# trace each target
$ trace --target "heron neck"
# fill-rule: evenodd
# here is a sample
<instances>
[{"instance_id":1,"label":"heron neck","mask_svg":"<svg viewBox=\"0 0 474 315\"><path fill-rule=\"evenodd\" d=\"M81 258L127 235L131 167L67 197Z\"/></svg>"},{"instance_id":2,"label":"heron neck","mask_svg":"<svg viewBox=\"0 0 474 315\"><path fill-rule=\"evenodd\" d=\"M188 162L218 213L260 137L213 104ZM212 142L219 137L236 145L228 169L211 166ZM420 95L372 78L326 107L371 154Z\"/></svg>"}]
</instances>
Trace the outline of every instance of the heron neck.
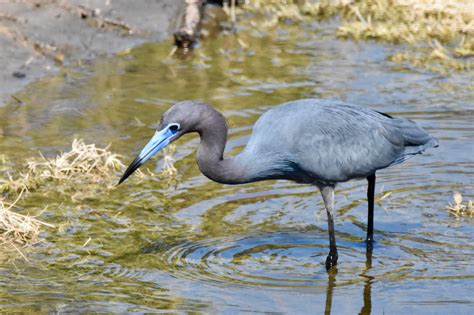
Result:
<instances>
[{"instance_id":1,"label":"heron neck","mask_svg":"<svg viewBox=\"0 0 474 315\"><path fill-rule=\"evenodd\" d=\"M212 125L207 125L203 126L198 130L201 140L197 153L197 163L201 171L205 176L214 181L225 184L240 184L252 181L252 176L248 172L240 156L224 158L223 154L227 140L227 134L228 130L224 119L221 115L220 118L213 119Z\"/></svg>"}]
</instances>

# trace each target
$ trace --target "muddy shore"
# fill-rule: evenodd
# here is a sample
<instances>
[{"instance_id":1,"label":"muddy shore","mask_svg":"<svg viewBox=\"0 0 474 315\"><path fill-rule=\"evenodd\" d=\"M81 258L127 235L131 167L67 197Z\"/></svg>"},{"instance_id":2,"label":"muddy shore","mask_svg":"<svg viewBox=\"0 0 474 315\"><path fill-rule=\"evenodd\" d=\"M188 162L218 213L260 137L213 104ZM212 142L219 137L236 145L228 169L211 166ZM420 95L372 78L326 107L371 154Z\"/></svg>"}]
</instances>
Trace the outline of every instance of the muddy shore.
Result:
<instances>
[{"instance_id":1,"label":"muddy shore","mask_svg":"<svg viewBox=\"0 0 474 315\"><path fill-rule=\"evenodd\" d=\"M183 4L182 1L170 0L142 0L138 1L116 0L77 0L67 1L43 0L35 1L7 0L0 2L0 106L12 100L13 94L32 81L57 72L65 65L81 59L91 59L101 55L111 54L134 46L147 41L160 41L169 37L176 28L176 22Z\"/></svg>"}]
</instances>

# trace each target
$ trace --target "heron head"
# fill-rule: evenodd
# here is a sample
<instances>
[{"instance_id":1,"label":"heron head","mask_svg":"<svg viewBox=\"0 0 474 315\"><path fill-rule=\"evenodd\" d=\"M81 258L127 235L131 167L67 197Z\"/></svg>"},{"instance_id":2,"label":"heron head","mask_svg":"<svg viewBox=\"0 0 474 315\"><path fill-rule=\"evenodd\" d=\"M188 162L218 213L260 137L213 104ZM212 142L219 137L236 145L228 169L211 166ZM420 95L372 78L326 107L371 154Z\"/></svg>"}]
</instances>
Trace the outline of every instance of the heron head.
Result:
<instances>
[{"instance_id":1,"label":"heron head","mask_svg":"<svg viewBox=\"0 0 474 315\"><path fill-rule=\"evenodd\" d=\"M210 107L208 105L191 101L185 101L174 104L168 111L166 111L163 115L155 133L138 155L128 167L118 183L119 184L126 180L129 176L148 160L161 150L174 141L178 139L184 134L188 132L197 131L199 125L202 120L205 120L205 108Z\"/></svg>"}]
</instances>

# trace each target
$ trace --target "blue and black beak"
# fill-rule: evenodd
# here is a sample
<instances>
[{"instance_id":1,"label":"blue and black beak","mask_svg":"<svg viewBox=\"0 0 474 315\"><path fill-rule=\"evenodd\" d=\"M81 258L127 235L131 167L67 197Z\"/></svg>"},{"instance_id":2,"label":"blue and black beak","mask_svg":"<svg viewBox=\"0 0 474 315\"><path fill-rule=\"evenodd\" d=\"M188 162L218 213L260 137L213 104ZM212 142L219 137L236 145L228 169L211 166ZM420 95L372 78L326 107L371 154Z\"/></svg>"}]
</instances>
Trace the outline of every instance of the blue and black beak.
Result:
<instances>
[{"instance_id":1,"label":"blue and black beak","mask_svg":"<svg viewBox=\"0 0 474 315\"><path fill-rule=\"evenodd\" d=\"M153 156L159 151L167 146L173 140L180 129L180 124L174 123L170 124L161 130L156 132L152 138L146 145L131 164L130 164L121 178L118 183L118 185L124 181L135 171L143 164Z\"/></svg>"}]
</instances>

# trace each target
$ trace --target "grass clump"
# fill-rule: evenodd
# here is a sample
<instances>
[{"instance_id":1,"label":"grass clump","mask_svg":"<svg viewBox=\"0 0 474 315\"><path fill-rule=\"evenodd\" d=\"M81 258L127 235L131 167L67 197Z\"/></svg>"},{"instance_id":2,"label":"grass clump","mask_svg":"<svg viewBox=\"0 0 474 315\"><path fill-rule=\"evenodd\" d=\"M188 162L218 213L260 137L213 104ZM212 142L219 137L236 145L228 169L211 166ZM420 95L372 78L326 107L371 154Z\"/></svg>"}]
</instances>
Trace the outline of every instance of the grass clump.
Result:
<instances>
[{"instance_id":1,"label":"grass clump","mask_svg":"<svg viewBox=\"0 0 474 315\"><path fill-rule=\"evenodd\" d=\"M441 72L450 69L458 71L466 71L473 68L473 63L459 58L454 58L454 56L461 56L461 54L466 54L467 56L474 55L474 50L471 52L467 50L463 50L462 48L457 48L453 51L445 47L435 40L431 45L432 50L423 52L409 52L399 53L392 55L388 58L391 61L399 63L409 63L415 66L422 67L435 71Z\"/></svg>"},{"instance_id":2,"label":"grass clump","mask_svg":"<svg viewBox=\"0 0 474 315\"><path fill-rule=\"evenodd\" d=\"M276 26L280 22L297 22L303 20L303 15L300 6L296 3L292 1L270 0L257 0L249 2L246 8L247 10L252 11L256 13L261 13L265 15L268 19L263 23L262 27L272 27Z\"/></svg>"},{"instance_id":3,"label":"grass clump","mask_svg":"<svg viewBox=\"0 0 474 315\"><path fill-rule=\"evenodd\" d=\"M78 182L92 184L107 183L111 183L111 178L115 171L123 170L125 166L120 160L118 155L109 151L109 147L102 148L98 148L93 144L85 144L83 140L74 139L70 151L62 153L53 158L46 158L41 153L39 157L29 159L26 163L26 168L15 177L8 173L8 178L0 181L0 190L5 192L14 191L18 192L24 190L28 191L36 189L48 182L65 183L70 186Z\"/></svg>"},{"instance_id":4,"label":"grass clump","mask_svg":"<svg viewBox=\"0 0 474 315\"><path fill-rule=\"evenodd\" d=\"M448 43L456 39L461 35L474 35L474 24L470 22L474 17L474 6L465 0L427 0L423 1L413 0L363 0L350 3L344 7L344 22L338 30L338 35L352 37L356 39L377 39L394 43L415 43L421 41L430 41L435 39L443 43Z\"/></svg>"},{"instance_id":5,"label":"grass clump","mask_svg":"<svg viewBox=\"0 0 474 315\"><path fill-rule=\"evenodd\" d=\"M18 172L12 174L11 169L13 165L6 155L0 155L0 174L6 174L6 178L0 178L0 227L0 245L14 248L26 259L19 248L38 242L39 232L42 226L54 227L49 224L41 221L33 216L21 214L14 210L18 201L32 195L44 197L54 193L55 198L59 196L65 196L73 202L80 202L87 198L99 198L110 189L115 189L119 174L125 170L125 166L121 161L121 156L110 151L108 146L100 149L93 144L87 144L82 140L75 139L71 146L71 150L63 152L52 158L46 158L41 154L37 157L27 160ZM176 170L172 156L175 148L172 144L165 152L163 164L163 170L159 175L149 171L147 176L137 169L135 177L141 180L156 176L159 180L176 181ZM15 202L7 203L3 198L15 196Z\"/></svg>"},{"instance_id":6,"label":"grass clump","mask_svg":"<svg viewBox=\"0 0 474 315\"><path fill-rule=\"evenodd\" d=\"M427 0L423 1L411 0L364 0L354 2L345 7L343 11L344 21L337 31L338 37L352 38L357 40L364 39L373 39L396 44L402 43L412 45L417 50L391 56L390 60L395 62L406 63L439 71L449 70L464 71L474 69L473 61L465 58L474 55L474 3L469 0Z\"/></svg>"},{"instance_id":7,"label":"grass clump","mask_svg":"<svg viewBox=\"0 0 474 315\"><path fill-rule=\"evenodd\" d=\"M396 44L408 44L417 49L417 54L409 52L392 56L389 60L440 70L470 70L474 68L474 63L467 59L474 56L474 1L469 0L324 0L257 0L248 2L249 11L261 12L270 19L258 26L265 27L274 26L283 21L297 22L310 18L325 19L335 16L340 16L340 25L335 32L338 37L359 40L373 39Z\"/></svg>"},{"instance_id":8,"label":"grass clump","mask_svg":"<svg viewBox=\"0 0 474 315\"><path fill-rule=\"evenodd\" d=\"M460 192L454 192L453 196L453 200L454 202L448 206L449 213L454 216L458 218L465 217L470 217L470 218L474 217L474 206L471 200L465 205L463 203L463 198Z\"/></svg>"},{"instance_id":9,"label":"grass clump","mask_svg":"<svg viewBox=\"0 0 474 315\"><path fill-rule=\"evenodd\" d=\"M109 151L109 146L102 148L98 148L93 144L85 144L83 140L74 139L70 151L61 154L53 158L47 159L41 155L39 159L30 159L27 163L29 174L44 181L49 180L64 181L68 181L72 179L79 179L92 183L99 183L105 180L110 180L111 175L116 171L121 170L126 166L119 160L118 155Z\"/></svg>"},{"instance_id":10,"label":"grass clump","mask_svg":"<svg viewBox=\"0 0 474 315\"><path fill-rule=\"evenodd\" d=\"M118 175L125 170L125 166L121 161L121 156L110 151L108 146L100 149L93 144L87 144L82 140L74 139L70 151L63 152L52 158L46 158L41 154L37 157L29 159L16 175L4 170L6 178L0 178L0 192L7 193L29 192L41 189L43 193L54 192L69 194L73 200L79 197L83 193L89 196L97 195L100 191L114 189L118 180ZM141 180L155 176L161 180L171 180L176 177L177 173L172 155L176 147L172 145L164 151L164 161L161 174L155 174L148 170L146 175L138 169L134 175ZM54 189L48 189L48 184L54 184Z\"/></svg>"},{"instance_id":11,"label":"grass clump","mask_svg":"<svg viewBox=\"0 0 474 315\"><path fill-rule=\"evenodd\" d=\"M13 210L16 206L18 201L22 196L21 192L13 203L7 203L2 200L0 203L0 243L3 248L14 248L21 256L27 260L20 248L24 248L38 242L38 238L41 226L53 227L55 226L39 220L34 216L26 215L18 213Z\"/></svg>"}]
</instances>

